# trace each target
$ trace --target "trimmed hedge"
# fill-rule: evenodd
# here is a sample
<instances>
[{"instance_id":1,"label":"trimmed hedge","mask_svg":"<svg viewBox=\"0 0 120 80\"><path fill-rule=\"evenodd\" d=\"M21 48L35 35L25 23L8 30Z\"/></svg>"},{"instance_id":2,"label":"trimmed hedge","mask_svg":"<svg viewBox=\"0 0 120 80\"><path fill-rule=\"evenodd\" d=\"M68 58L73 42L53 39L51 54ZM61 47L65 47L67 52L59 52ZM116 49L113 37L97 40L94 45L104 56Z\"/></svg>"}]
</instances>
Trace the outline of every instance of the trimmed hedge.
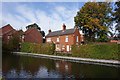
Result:
<instances>
[{"instance_id":1,"label":"trimmed hedge","mask_svg":"<svg viewBox=\"0 0 120 80\"><path fill-rule=\"evenodd\" d=\"M72 54L68 56L71 56L84 58L88 58L103 59L107 59L120 60L120 43L119 45L117 44L111 43L97 44L93 43L95 44L80 45L79 46L73 45L72 48L71 52ZM22 43L21 46L21 52L35 53L40 54L44 54L55 55L54 52L55 54L54 50L55 52L55 44L51 43L52 44L48 43L39 44L27 43ZM61 56L61 53L60 54Z\"/></svg>"},{"instance_id":2,"label":"trimmed hedge","mask_svg":"<svg viewBox=\"0 0 120 80\"><path fill-rule=\"evenodd\" d=\"M74 45L73 44L72 49L71 53L72 51L72 56L78 57L89 58L104 59L111 59L120 60L120 50L119 52L120 45L119 44L109 43L106 43L102 44L94 44L80 45L78 46Z\"/></svg>"},{"instance_id":3,"label":"trimmed hedge","mask_svg":"<svg viewBox=\"0 0 120 80\"><path fill-rule=\"evenodd\" d=\"M24 52L32 53L45 54L54 54L55 46L52 42L51 44L49 43L40 44L28 43L22 43L21 46L21 51Z\"/></svg>"}]
</instances>

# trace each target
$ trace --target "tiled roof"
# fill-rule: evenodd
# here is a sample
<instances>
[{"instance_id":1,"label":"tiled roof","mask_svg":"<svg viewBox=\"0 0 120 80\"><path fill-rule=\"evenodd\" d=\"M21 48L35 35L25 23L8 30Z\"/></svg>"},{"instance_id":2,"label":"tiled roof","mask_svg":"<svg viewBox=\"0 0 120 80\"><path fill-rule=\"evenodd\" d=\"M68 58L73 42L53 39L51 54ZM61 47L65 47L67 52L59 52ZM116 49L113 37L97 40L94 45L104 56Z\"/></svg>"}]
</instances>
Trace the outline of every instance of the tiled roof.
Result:
<instances>
[{"instance_id":1,"label":"tiled roof","mask_svg":"<svg viewBox=\"0 0 120 80\"><path fill-rule=\"evenodd\" d=\"M11 32L15 31L15 28L14 30L10 24L9 24L4 26L0 29L2 33L0 35L3 35L7 33L11 33Z\"/></svg>"},{"instance_id":2,"label":"tiled roof","mask_svg":"<svg viewBox=\"0 0 120 80\"><path fill-rule=\"evenodd\" d=\"M25 33L21 30L19 30L18 32L17 30L17 34L22 35Z\"/></svg>"},{"instance_id":3,"label":"tiled roof","mask_svg":"<svg viewBox=\"0 0 120 80\"><path fill-rule=\"evenodd\" d=\"M19 31L14 30L16 31L12 31L8 34L11 35L13 34L18 35L23 35L25 33L21 30L17 30Z\"/></svg>"},{"instance_id":4,"label":"tiled roof","mask_svg":"<svg viewBox=\"0 0 120 80\"><path fill-rule=\"evenodd\" d=\"M30 28L26 30L25 33L26 34L27 34L34 30L37 31L37 29L35 28Z\"/></svg>"},{"instance_id":5,"label":"tiled roof","mask_svg":"<svg viewBox=\"0 0 120 80\"><path fill-rule=\"evenodd\" d=\"M67 29L63 31L63 30L56 31L48 33L46 36L47 37L58 36L70 34L73 34L75 29L73 28L71 29Z\"/></svg>"}]
</instances>

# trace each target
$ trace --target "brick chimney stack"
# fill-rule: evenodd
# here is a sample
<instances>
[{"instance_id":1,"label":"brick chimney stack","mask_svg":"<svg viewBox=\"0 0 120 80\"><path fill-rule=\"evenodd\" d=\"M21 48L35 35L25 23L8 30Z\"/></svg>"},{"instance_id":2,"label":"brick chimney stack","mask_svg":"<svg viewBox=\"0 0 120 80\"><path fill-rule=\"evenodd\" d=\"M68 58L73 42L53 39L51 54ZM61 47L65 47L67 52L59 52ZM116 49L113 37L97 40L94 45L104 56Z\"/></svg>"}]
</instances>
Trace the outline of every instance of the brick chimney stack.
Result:
<instances>
[{"instance_id":1,"label":"brick chimney stack","mask_svg":"<svg viewBox=\"0 0 120 80\"><path fill-rule=\"evenodd\" d=\"M63 26L63 31L66 30L66 25L64 23L63 25L62 28Z\"/></svg>"},{"instance_id":2,"label":"brick chimney stack","mask_svg":"<svg viewBox=\"0 0 120 80\"><path fill-rule=\"evenodd\" d=\"M51 30L51 29L49 29L48 31L50 34Z\"/></svg>"}]
</instances>

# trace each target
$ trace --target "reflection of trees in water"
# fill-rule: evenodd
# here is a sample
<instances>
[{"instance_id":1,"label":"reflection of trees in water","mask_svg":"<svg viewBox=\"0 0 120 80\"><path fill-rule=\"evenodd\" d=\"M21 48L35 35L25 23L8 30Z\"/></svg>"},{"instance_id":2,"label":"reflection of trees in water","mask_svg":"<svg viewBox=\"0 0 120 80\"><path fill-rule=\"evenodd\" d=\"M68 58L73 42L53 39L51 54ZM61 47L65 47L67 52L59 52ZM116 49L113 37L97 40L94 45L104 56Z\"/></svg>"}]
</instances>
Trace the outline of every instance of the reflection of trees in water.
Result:
<instances>
[{"instance_id":1,"label":"reflection of trees in water","mask_svg":"<svg viewBox=\"0 0 120 80\"><path fill-rule=\"evenodd\" d=\"M47 59L41 58L37 58L25 56L7 55L9 56L4 57L3 55L2 65L2 69L3 73L7 73L4 75L9 76L18 76L16 75L17 73L19 78L20 76L24 77L26 76L29 77L34 76L35 78L35 76L39 77L41 76L46 77L44 76L49 77L66 77L66 76L79 78L80 76L80 78L84 77L91 78L98 77L96 78L101 77L118 77L118 71L119 71L118 69L113 67L109 67L97 65L84 64L80 63L75 63L63 61Z\"/></svg>"},{"instance_id":2,"label":"reflection of trees in water","mask_svg":"<svg viewBox=\"0 0 120 80\"><path fill-rule=\"evenodd\" d=\"M72 74L75 75L76 78L80 78L78 77L82 78L80 77L91 78L96 78L94 77L98 78L105 77L107 78L108 76L108 78L113 77L118 77L118 72L117 68L104 66L100 65L102 66L98 65L86 64L79 63L81 64L72 63Z\"/></svg>"},{"instance_id":3,"label":"reflection of trees in water","mask_svg":"<svg viewBox=\"0 0 120 80\"><path fill-rule=\"evenodd\" d=\"M20 59L20 62L22 63L19 63L23 65L25 70L29 71L33 74L38 71L40 67L45 67L49 70L47 71L54 70L54 66L55 68L54 64L54 60L52 60L40 58L27 57L23 57L23 55Z\"/></svg>"},{"instance_id":4,"label":"reflection of trees in water","mask_svg":"<svg viewBox=\"0 0 120 80\"><path fill-rule=\"evenodd\" d=\"M4 74L5 73L6 73L13 69L15 69L18 74L20 74L21 70L27 72L25 73L29 73L33 75L37 72L38 72L40 68L45 67L46 68L48 72L54 71L55 67L55 63L54 60L39 58L37 58L25 56L18 56L14 55L16 56L13 55L11 56L5 56L7 57L3 59L3 69L2 69Z\"/></svg>"},{"instance_id":5,"label":"reflection of trees in water","mask_svg":"<svg viewBox=\"0 0 120 80\"><path fill-rule=\"evenodd\" d=\"M2 72L5 73L12 69L20 70L20 66L19 61L20 56L16 56L12 55L11 57L11 54L7 54L5 55L6 54L2 55Z\"/></svg>"},{"instance_id":6,"label":"reflection of trees in water","mask_svg":"<svg viewBox=\"0 0 120 80\"><path fill-rule=\"evenodd\" d=\"M62 74L64 74L62 76L66 75L70 75L71 73L71 68L72 64L70 62L62 61L56 61L56 65L55 63L56 67L56 70Z\"/></svg>"}]
</instances>

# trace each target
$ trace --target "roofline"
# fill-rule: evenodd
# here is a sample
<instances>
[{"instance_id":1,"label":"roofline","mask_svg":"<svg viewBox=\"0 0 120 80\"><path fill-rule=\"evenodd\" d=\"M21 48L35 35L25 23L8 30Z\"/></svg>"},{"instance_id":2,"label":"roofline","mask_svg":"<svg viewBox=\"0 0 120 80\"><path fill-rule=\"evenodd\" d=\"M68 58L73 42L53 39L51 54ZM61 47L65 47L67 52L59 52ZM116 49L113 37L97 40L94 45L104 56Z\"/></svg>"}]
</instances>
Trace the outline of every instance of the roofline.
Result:
<instances>
[{"instance_id":1,"label":"roofline","mask_svg":"<svg viewBox=\"0 0 120 80\"><path fill-rule=\"evenodd\" d=\"M2 32L2 36L5 35L10 32L15 31L17 30L14 29L12 30L10 30L4 33L4 35Z\"/></svg>"},{"instance_id":2,"label":"roofline","mask_svg":"<svg viewBox=\"0 0 120 80\"><path fill-rule=\"evenodd\" d=\"M13 28L10 24L7 24L2 27L2 28L7 26L11 26Z\"/></svg>"},{"instance_id":3,"label":"roofline","mask_svg":"<svg viewBox=\"0 0 120 80\"><path fill-rule=\"evenodd\" d=\"M69 35L73 34L75 33L70 33L68 34L64 34L60 35L50 36L44 36L47 37L54 37L58 36Z\"/></svg>"},{"instance_id":4,"label":"roofline","mask_svg":"<svg viewBox=\"0 0 120 80\"><path fill-rule=\"evenodd\" d=\"M78 28L70 28L75 30L74 31L73 33L65 34L58 35L52 36L47 36L49 33L44 37L53 37L66 35L74 34L76 29ZM59 30L57 31L62 31L63 30ZM70 29L65 29L68 30ZM56 31L52 31L55 32L56 32Z\"/></svg>"}]
</instances>

